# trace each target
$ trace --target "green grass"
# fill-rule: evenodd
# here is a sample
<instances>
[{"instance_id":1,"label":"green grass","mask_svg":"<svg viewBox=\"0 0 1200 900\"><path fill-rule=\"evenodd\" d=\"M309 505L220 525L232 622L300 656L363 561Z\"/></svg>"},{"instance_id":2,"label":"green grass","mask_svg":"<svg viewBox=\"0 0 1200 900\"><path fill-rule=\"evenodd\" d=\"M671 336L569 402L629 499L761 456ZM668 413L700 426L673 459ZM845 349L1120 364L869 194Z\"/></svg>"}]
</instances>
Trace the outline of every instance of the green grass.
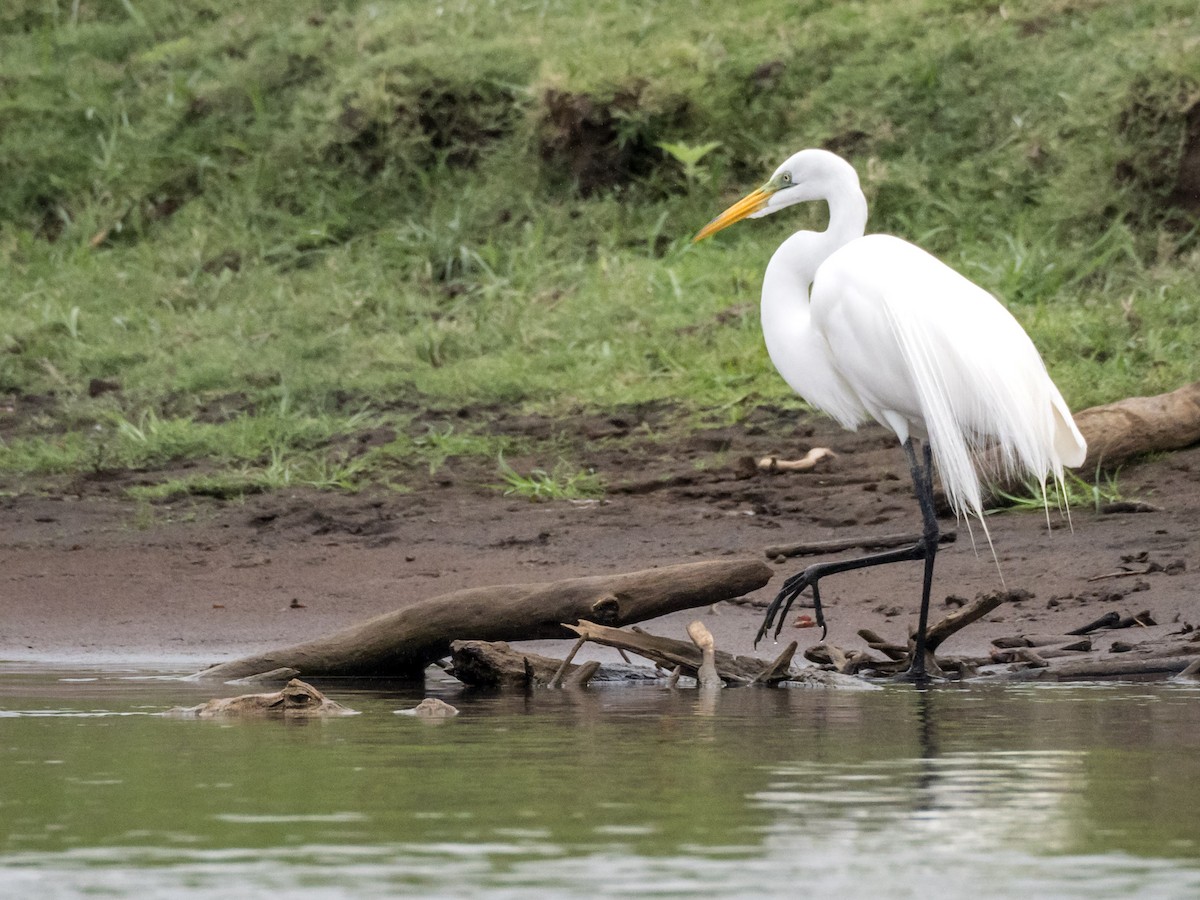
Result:
<instances>
[{"instance_id":1,"label":"green grass","mask_svg":"<svg viewBox=\"0 0 1200 900\"><path fill-rule=\"evenodd\" d=\"M1125 502L1129 499L1120 490L1117 472L1109 473L1097 470L1092 481L1086 480L1074 472L1067 471L1061 485L1049 480L1044 486L1035 481L1027 481L1021 490L1010 492L995 490L996 496L1005 504L993 511L1000 512L1009 509L1027 511L1056 509L1065 512L1074 509L1092 509L1099 513L1105 504Z\"/></svg>"},{"instance_id":2,"label":"green grass","mask_svg":"<svg viewBox=\"0 0 1200 900\"><path fill-rule=\"evenodd\" d=\"M683 422L735 420L758 403L794 402L764 354L755 311L760 274L775 245L794 228L821 224L817 209L742 226L698 247L688 240L715 213L800 146L829 145L855 162L872 206L870 228L914 239L1004 299L1030 332L1073 407L1169 389L1200 376L1200 248L1195 221L1170 203L1190 106L1200 97L1195 4L1181 0L866 0L838 3L609 2L386 4L334 0L77 3L17 0L0 10L0 393L17 410L0 420L0 471L30 487L44 477L124 466L164 475L158 490L267 490L296 482L340 489L428 478L453 454L492 459L512 448L488 432L488 410L559 413L669 400ZM350 456L344 437L392 427L396 441ZM418 411L474 410L473 425L447 432ZM540 460L558 459L562 448L524 446ZM180 482L177 467L191 461L206 473Z\"/></svg>"},{"instance_id":3,"label":"green grass","mask_svg":"<svg viewBox=\"0 0 1200 900\"><path fill-rule=\"evenodd\" d=\"M503 483L502 487L504 495L523 497L534 501L595 498L604 495L603 480L592 470L574 470L565 460L561 460L551 471L535 467L528 475L521 475L500 456L498 464Z\"/></svg>"}]
</instances>

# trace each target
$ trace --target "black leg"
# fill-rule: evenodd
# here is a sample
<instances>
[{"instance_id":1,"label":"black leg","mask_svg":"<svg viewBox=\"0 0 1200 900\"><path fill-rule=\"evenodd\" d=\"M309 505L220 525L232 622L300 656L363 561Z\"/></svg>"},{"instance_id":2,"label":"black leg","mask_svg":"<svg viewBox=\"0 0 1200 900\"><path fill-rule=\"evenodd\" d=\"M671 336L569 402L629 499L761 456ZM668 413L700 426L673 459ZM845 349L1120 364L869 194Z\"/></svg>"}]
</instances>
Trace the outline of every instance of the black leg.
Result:
<instances>
[{"instance_id":1,"label":"black leg","mask_svg":"<svg viewBox=\"0 0 1200 900\"><path fill-rule=\"evenodd\" d=\"M909 460L923 521L922 539L918 544L924 551L924 567L921 603L913 659L907 676L915 680L924 680L926 676L926 634L934 565L940 536L933 495L932 472L932 451L927 441L923 448L924 466L919 465L910 443L904 445L905 453Z\"/></svg>"},{"instance_id":2,"label":"black leg","mask_svg":"<svg viewBox=\"0 0 1200 900\"><path fill-rule=\"evenodd\" d=\"M931 449L926 442L923 448L924 465L917 459L911 438L902 445L909 465L923 520L922 536L913 546L850 560L815 564L788 578L768 608L755 640L756 645L774 624L776 638L781 633L788 611L804 588L812 587L816 621L822 628L822 641L825 637L826 627L817 585L820 579L828 575L897 562L923 560L925 564L921 606L914 658L908 675L918 680L925 677L925 634L934 563L939 539L939 532L933 498Z\"/></svg>"}]
</instances>

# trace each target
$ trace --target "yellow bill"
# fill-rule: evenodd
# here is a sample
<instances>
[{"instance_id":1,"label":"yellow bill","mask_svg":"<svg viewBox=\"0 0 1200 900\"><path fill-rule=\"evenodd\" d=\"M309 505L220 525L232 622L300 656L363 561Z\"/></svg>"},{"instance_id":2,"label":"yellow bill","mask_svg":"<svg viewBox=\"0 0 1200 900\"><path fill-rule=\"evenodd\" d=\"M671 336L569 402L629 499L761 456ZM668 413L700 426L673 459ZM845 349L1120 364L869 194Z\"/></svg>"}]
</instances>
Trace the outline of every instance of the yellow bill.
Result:
<instances>
[{"instance_id":1,"label":"yellow bill","mask_svg":"<svg viewBox=\"0 0 1200 900\"><path fill-rule=\"evenodd\" d=\"M765 207L772 193L769 188L760 188L742 198L711 221L693 238L693 242L698 242L735 223L759 211Z\"/></svg>"}]
</instances>

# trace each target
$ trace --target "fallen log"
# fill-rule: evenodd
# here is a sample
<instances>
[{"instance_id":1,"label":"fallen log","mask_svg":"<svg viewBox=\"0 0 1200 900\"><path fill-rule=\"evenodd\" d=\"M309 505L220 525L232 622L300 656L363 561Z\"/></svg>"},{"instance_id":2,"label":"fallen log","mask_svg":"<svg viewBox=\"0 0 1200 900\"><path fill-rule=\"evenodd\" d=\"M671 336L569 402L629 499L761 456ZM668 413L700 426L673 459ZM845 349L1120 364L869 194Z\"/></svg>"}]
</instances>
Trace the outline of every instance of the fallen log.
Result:
<instances>
[{"instance_id":1,"label":"fallen log","mask_svg":"<svg viewBox=\"0 0 1200 900\"><path fill-rule=\"evenodd\" d=\"M1172 657L1156 656L1152 657L1065 661L1061 663L1054 661L1044 668L1026 669L1001 676L1001 680L1075 680L1173 676L1187 670L1197 657L1176 656Z\"/></svg>"},{"instance_id":2,"label":"fallen log","mask_svg":"<svg viewBox=\"0 0 1200 900\"><path fill-rule=\"evenodd\" d=\"M565 638L572 636L561 623L588 618L615 627L654 618L679 610L705 606L755 590L770 581L772 570L762 559L739 559L699 562L613 575L584 577L545 583L506 585L467 589L432 598L310 641L212 666L197 673L192 678L240 678L284 667L293 668L305 676L372 676L419 677L430 663L449 655L453 640L501 641Z\"/></svg>"},{"instance_id":3,"label":"fallen log","mask_svg":"<svg viewBox=\"0 0 1200 900\"><path fill-rule=\"evenodd\" d=\"M1194 382L1167 393L1149 397L1133 397L1075 412L1072 417L1088 445L1084 461L1077 468L1084 478L1093 477L1098 469L1113 470L1129 460L1144 454L1182 449L1200 442L1200 382ZM1006 474L996 452L989 452L981 459L980 469L994 474L984 504L992 505L1008 503L1004 495L1020 490L1024 485L1022 478ZM1140 508L1118 509L1109 511L1150 511Z\"/></svg>"},{"instance_id":4,"label":"fallen log","mask_svg":"<svg viewBox=\"0 0 1200 900\"><path fill-rule=\"evenodd\" d=\"M1111 469L1136 456L1147 453L1181 449L1200 441L1200 382L1194 382L1168 393L1150 397L1134 397L1080 411L1072 416L1088 444L1086 459L1079 468L1086 473L1094 472L1099 467Z\"/></svg>"},{"instance_id":5,"label":"fallen log","mask_svg":"<svg viewBox=\"0 0 1200 900\"><path fill-rule=\"evenodd\" d=\"M586 663L579 665L529 652L514 650L505 642L471 641L452 641L452 664L448 673L469 686L482 687L584 686L597 671L599 664Z\"/></svg>"}]
</instances>

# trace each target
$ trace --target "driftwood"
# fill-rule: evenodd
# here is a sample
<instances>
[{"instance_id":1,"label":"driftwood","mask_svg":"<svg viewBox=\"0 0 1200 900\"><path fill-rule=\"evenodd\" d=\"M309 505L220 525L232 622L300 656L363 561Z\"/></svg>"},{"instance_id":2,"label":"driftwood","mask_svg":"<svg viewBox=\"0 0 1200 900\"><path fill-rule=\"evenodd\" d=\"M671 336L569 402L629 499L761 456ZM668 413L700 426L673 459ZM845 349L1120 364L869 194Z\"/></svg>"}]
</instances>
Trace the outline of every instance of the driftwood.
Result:
<instances>
[{"instance_id":1,"label":"driftwood","mask_svg":"<svg viewBox=\"0 0 1200 900\"><path fill-rule=\"evenodd\" d=\"M774 684L788 679L792 660L798 645L795 641L789 643L770 665L764 668L753 681L758 684Z\"/></svg>"},{"instance_id":2,"label":"driftwood","mask_svg":"<svg viewBox=\"0 0 1200 900\"><path fill-rule=\"evenodd\" d=\"M576 626L567 626L578 635L596 643L627 650L643 657L666 669L679 668L684 676L697 677L704 660L704 652L695 644L649 634L639 629L626 631L582 620ZM788 665L777 660L771 664L753 657L737 656L721 651L714 651L712 661L718 675L723 681L743 684L758 681L765 672L775 673L769 680L786 681ZM795 643L789 649L794 653Z\"/></svg>"},{"instance_id":3,"label":"driftwood","mask_svg":"<svg viewBox=\"0 0 1200 900\"><path fill-rule=\"evenodd\" d=\"M953 634L991 612L1010 598L1010 593L997 591L977 597L975 601L955 611L929 627L926 632L926 649L932 654L937 647Z\"/></svg>"},{"instance_id":4,"label":"driftwood","mask_svg":"<svg viewBox=\"0 0 1200 900\"><path fill-rule=\"evenodd\" d=\"M614 627L650 619L683 609L706 606L756 590L772 578L772 569L760 559L737 559L686 564L615 575L585 577L546 583L507 585L468 589L436 597L305 643L215 665L192 677L234 679L289 666L306 676L385 676L418 677L429 664L448 655L453 640L507 641L570 637L561 623L588 618Z\"/></svg>"},{"instance_id":5,"label":"driftwood","mask_svg":"<svg viewBox=\"0 0 1200 900\"><path fill-rule=\"evenodd\" d=\"M811 448L803 458L797 459L782 459L773 456L761 458L756 465L758 469L771 472L804 471L813 469L823 459L837 456L829 448Z\"/></svg>"},{"instance_id":6,"label":"driftwood","mask_svg":"<svg viewBox=\"0 0 1200 900\"><path fill-rule=\"evenodd\" d=\"M506 642L466 641L453 641L452 646L452 665L448 673L468 685L479 687L583 686L594 676L600 665L594 662L577 665L525 651L514 650Z\"/></svg>"},{"instance_id":7,"label":"driftwood","mask_svg":"<svg viewBox=\"0 0 1200 900\"><path fill-rule=\"evenodd\" d=\"M800 687L869 690L879 690L878 686L863 679L810 667L791 670L791 662L798 645L792 641L774 661L767 663L753 657L735 656L713 649L711 662L720 679L728 683L745 684L787 684ZM671 667L672 673L665 685L675 687L681 674L692 676L704 687L702 671L706 652L693 644L652 635L636 628L626 631L611 629L588 622L581 622L573 629L589 640L633 652L644 656L663 668ZM707 629L696 629L696 622L688 629L702 645L707 643Z\"/></svg>"},{"instance_id":8,"label":"driftwood","mask_svg":"<svg viewBox=\"0 0 1200 900\"><path fill-rule=\"evenodd\" d=\"M1131 677L1151 677L1158 678L1177 675L1189 669L1197 660L1197 656L1146 656L1097 659L1052 661L1044 667L1020 670L1003 676L1003 680L1072 680L1126 678Z\"/></svg>"},{"instance_id":9,"label":"driftwood","mask_svg":"<svg viewBox=\"0 0 1200 900\"><path fill-rule=\"evenodd\" d=\"M889 642L871 629L860 629L858 633L867 643L869 648L885 655L891 660L896 661L906 659L909 651L907 647Z\"/></svg>"},{"instance_id":10,"label":"driftwood","mask_svg":"<svg viewBox=\"0 0 1200 900\"><path fill-rule=\"evenodd\" d=\"M870 536L860 535L837 539L794 543L768 546L764 550L764 555L769 558L806 556L840 552L852 549L877 550L916 544L921 536L915 533ZM956 532L950 531L939 535L939 544L950 543L956 541Z\"/></svg>"},{"instance_id":11,"label":"driftwood","mask_svg":"<svg viewBox=\"0 0 1200 900\"><path fill-rule=\"evenodd\" d=\"M1200 680L1200 657L1190 663L1185 669L1171 677L1171 681L1186 682L1192 683Z\"/></svg>"},{"instance_id":12,"label":"driftwood","mask_svg":"<svg viewBox=\"0 0 1200 900\"><path fill-rule=\"evenodd\" d=\"M1183 449L1200 441L1200 382L1196 382L1167 393L1150 397L1133 397L1075 412L1073 419L1087 443L1087 453L1084 461L1077 469L1084 478L1092 477L1097 469L1112 470L1131 459L1149 453ZM999 474L988 488L987 504L1007 502L1002 495L1020 490L1024 483L1023 476L1006 476ZM1123 504L1111 505L1108 512L1148 512L1156 509L1146 504ZM1004 473L998 457L993 451L985 455L981 468L990 473Z\"/></svg>"},{"instance_id":13,"label":"driftwood","mask_svg":"<svg viewBox=\"0 0 1200 900\"><path fill-rule=\"evenodd\" d=\"M829 644L819 644L809 648L804 655L810 661L832 666L836 671L851 674L864 670L873 670L886 674L893 674L908 668L916 643L910 638L906 646L890 642L871 630L862 628L858 633L867 643L870 649L884 655L888 659L880 660L858 651L846 651ZM1013 596L1010 592L998 591L982 595L929 626L926 633L926 664L928 672L935 673L940 669L934 651L951 636L994 610ZM942 664L961 670L963 661Z\"/></svg>"},{"instance_id":14,"label":"driftwood","mask_svg":"<svg viewBox=\"0 0 1200 900\"><path fill-rule=\"evenodd\" d=\"M1074 413L1074 420L1088 443L1087 455L1080 469L1086 473L1094 471L1097 467L1112 468L1136 456L1150 452L1176 450L1200 442L1200 382L1195 382L1168 393L1150 397L1134 397Z\"/></svg>"}]
</instances>

